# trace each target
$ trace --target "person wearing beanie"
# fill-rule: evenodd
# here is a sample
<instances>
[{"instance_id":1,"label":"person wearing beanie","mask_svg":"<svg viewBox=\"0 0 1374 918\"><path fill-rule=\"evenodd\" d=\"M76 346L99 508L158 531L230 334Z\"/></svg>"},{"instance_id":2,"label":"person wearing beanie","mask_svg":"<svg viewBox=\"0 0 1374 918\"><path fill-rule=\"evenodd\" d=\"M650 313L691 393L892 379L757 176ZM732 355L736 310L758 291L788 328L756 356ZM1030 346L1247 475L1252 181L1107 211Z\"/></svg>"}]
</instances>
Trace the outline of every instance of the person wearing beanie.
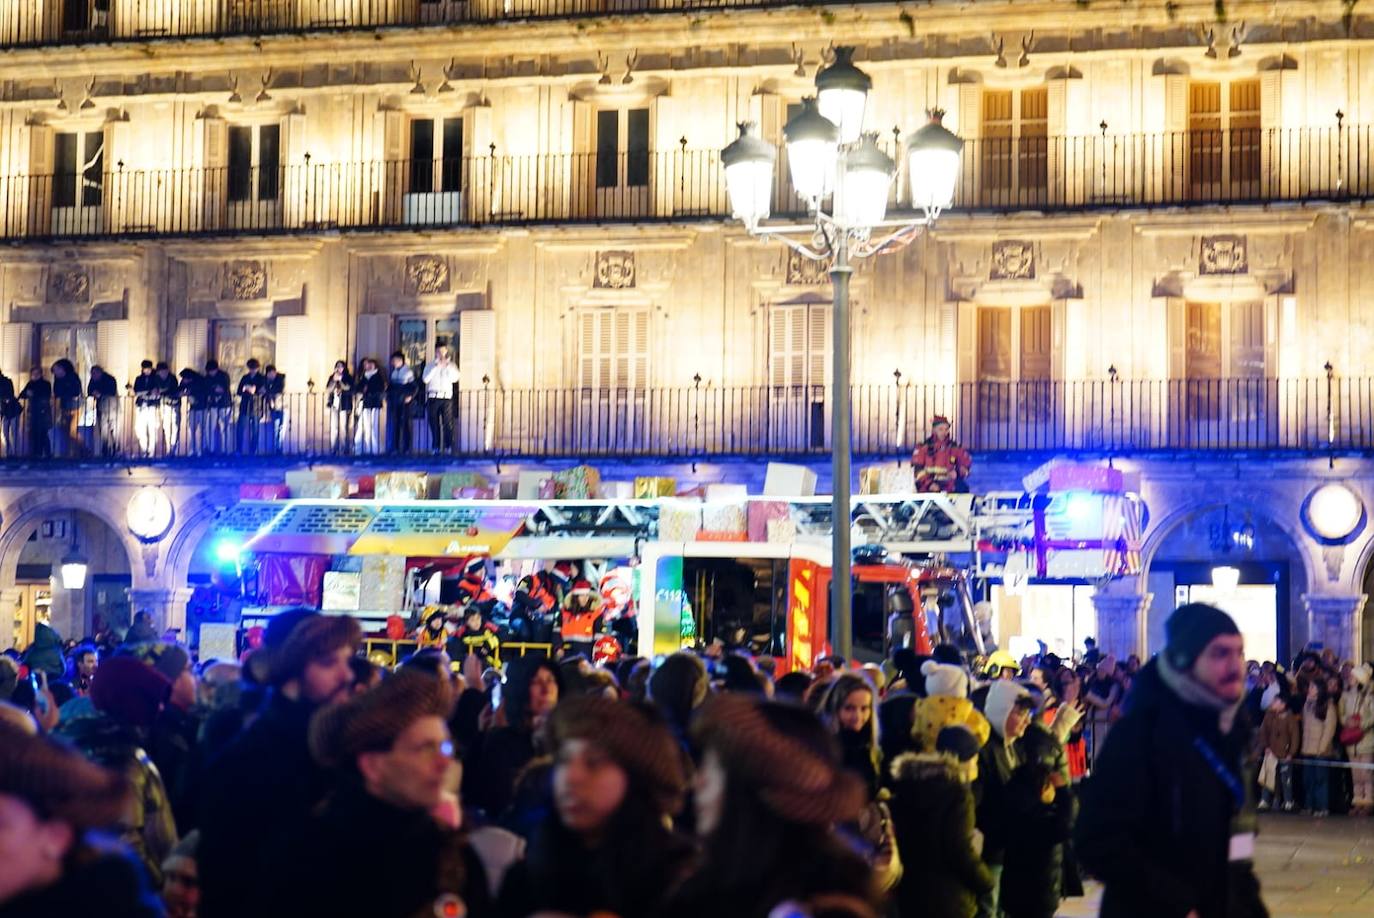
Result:
<instances>
[{"instance_id":1,"label":"person wearing beanie","mask_svg":"<svg viewBox=\"0 0 1374 918\"><path fill-rule=\"evenodd\" d=\"M933 659L921 663L920 671L925 687L925 696L916 702L912 737L922 751L933 751L938 733L947 726L961 725L970 730L979 741L980 746L987 742L990 732L988 721L975 707L969 698L970 682L968 674L962 667L939 663Z\"/></svg>"},{"instance_id":2,"label":"person wearing beanie","mask_svg":"<svg viewBox=\"0 0 1374 918\"><path fill-rule=\"evenodd\" d=\"M132 805L121 823L121 840L128 845L143 864L155 887L161 885L161 864L176 843L178 832L171 800L161 774L149 755L154 725L171 695L172 684L167 676L137 658L126 655L114 655L100 662L93 678L89 697L95 715L61 722L56 734L74 745L91 761L124 775L132 790Z\"/></svg>"},{"instance_id":3,"label":"person wearing beanie","mask_svg":"<svg viewBox=\"0 0 1374 918\"><path fill-rule=\"evenodd\" d=\"M653 672L648 681L648 698L664 717L669 727L685 750L688 746L688 733L692 716L706 700L709 690L709 677L704 662L695 654L680 652L668 656Z\"/></svg>"},{"instance_id":4,"label":"person wearing beanie","mask_svg":"<svg viewBox=\"0 0 1374 918\"><path fill-rule=\"evenodd\" d=\"M22 731L0 721L0 879L0 912L9 918L49 918L55 916L98 914L115 918L154 918L164 913L136 860L123 847L93 836L94 832L118 825L129 806L130 788L123 776L87 761L77 752L53 740Z\"/></svg>"},{"instance_id":5,"label":"person wearing beanie","mask_svg":"<svg viewBox=\"0 0 1374 918\"><path fill-rule=\"evenodd\" d=\"M311 758L306 732L313 713L348 696L353 678L350 662L362 640L357 621L346 616L324 615L309 609L287 609L274 616L266 628L262 647L251 656L248 667L270 687L258 715L206 768L200 802L202 918L226 918L255 913L253 898L260 889L242 881L245 876L268 876L271 867L285 859L281 846L298 831L328 789L329 775Z\"/></svg>"},{"instance_id":6,"label":"person wearing beanie","mask_svg":"<svg viewBox=\"0 0 1374 918\"><path fill-rule=\"evenodd\" d=\"M196 824L191 788L202 715L196 706L198 689L187 651L178 645L163 640L122 646L116 653L136 658L169 680L171 685L167 701L156 714L150 730L148 752L162 779L170 800L178 828L184 833Z\"/></svg>"},{"instance_id":7,"label":"person wearing beanie","mask_svg":"<svg viewBox=\"0 0 1374 918\"><path fill-rule=\"evenodd\" d=\"M896 893L897 914L928 916L932 918L974 918L979 898L992 891L993 877L981 859L981 836L975 828L975 806L969 784L976 771L980 741L968 728L950 725L939 731L932 750L903 755L892 763L892 799L890 803L898 849L902 854L903 874Z\"/></svg>"},{"instance_id":8,"label":"person wearing beanie","mask_svg":"<svg viewBox=\"0 0 1374 918\"><path fill-rule=\"evenodd\" d=\"M415 670L402 670L369 690L342 703L321 708L311 718L308 747L316 763L337 777L334 789L289 845L294 854L267 878L270 913L302 918L365 915L375 918L401 918L421 914L446 914L445 905L466 908L455 913L479 917L490 913L480 863L458 831L443 826L432 816L459 775L446 722L452 692L448 682ZM303 877L329 879L324 883L302 882Z\"/></svg>"},{"instance_id":9,"label":"person wearing beanie","mask_svg":"<svg viewBox=\"0 0 1374 918\"><path fill-rule=\"evenodd\" d=\"M694 742L703 753L695 781L696 828L703 841L699 866L657 914L671 918L728 915L738 918L767 918L771 914L812 914L819 905L831 916L869 916L877 914L875 887L869 865L837 837L832 826L856 818L866 802L863 781L842 767L836 743L816 716L803 707L737 694L716 696L704 706L693 727Z\"/></svg>"},{"instance_id":10,"label":"person wearing beanie","mask_svg":"<svg viewBox=\"0 0 1374 918\"><path fill-rule=\"evenodd\" d=\"M694 853L689 841L668 828L667 820L680 809L688 785L679 746L653 708L594 696L583 696L560 703L547 724L554 761L552 779L554 798L551 812L530 843L527 859L509 869L502 887L499 910L502 915L523 916L547 912L578 916L606 913L628 918L658 916L660 899L682 879Z\"/></svg>"},{"instance_id":11,"label":"person wearing beanie","mask_svg":"<svg viewBox=\"0 0 1374 918\"><path fill-rule=\"evenodd\" d=\"M1084 867L1104 883L1102 918L1129 916L1192 915L1202 918L1267 915L1253 866L1255 821L1252 777L1246 762L1252 729L1242 709L1245 686L1244 642L1233 620L1223 611L1204 604L1188 604L1177 608L1166 622L1166 648L1141 670L1090 781L1084 784L1074 846Z\"/></svg>"}]
</instances>

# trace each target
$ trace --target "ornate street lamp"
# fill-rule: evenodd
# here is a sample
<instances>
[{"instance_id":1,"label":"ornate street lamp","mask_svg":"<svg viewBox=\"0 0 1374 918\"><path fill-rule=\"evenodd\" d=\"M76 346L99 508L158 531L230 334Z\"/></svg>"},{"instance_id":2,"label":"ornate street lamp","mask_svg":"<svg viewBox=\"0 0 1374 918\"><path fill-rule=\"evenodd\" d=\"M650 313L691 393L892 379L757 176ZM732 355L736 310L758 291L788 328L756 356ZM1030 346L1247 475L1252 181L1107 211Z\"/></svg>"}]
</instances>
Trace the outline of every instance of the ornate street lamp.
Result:
<instances>
[{"instance_id":1,"label":"ornate street lamp","mask_svg":"<svg viewBox=\"0 0 1374 918\"><path fill-rule=\"evenodd\" d=\"M809 207L810 221L800 224L768 225L777 151L759 136L753 124L740 124L740 136L721 152L731 209L752 235L776 238L806 258L828 264L833 293L832 374L833 379L832 434L833 501L831 639L835 652L847 658L852 654L852 598L851 563L849 299L850 257L872 257L911 240L952 204L964 142L941 125L942 111L931 110L929 122L906 139L903 152L913 218L890 221L886 213L898 164L878 147L876 135L863 133L863 120L872 79L853 64L853 48L839 47L833 63L816 74L817 98L804 99L802 110L783 127L792 186ZM890 230L883 238L873 239L875 230ZM828 214L821 206L827 198L832 198Z\"/></svg>"}]
</instances>

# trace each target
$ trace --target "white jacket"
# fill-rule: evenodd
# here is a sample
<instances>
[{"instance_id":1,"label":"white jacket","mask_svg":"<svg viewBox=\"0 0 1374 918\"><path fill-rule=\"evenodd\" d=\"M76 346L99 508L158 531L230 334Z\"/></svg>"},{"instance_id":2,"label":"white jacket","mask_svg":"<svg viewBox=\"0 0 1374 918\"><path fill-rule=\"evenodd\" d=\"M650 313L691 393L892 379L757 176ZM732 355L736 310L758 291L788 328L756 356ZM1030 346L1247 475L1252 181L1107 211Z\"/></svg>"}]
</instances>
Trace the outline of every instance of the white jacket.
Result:
<instances>
[{"instance_id":1,"label":"white jacket","mask_svg":"<svg viewBox=\"0 0 1374 918\"><path fill-rule=\"evenodd\" d=\"M1364 731L1361 741L1356 745L1347 747L1353 754L1360 755L1374 754L1374 689L1366 688L1358 692L1347 690L1341 696L1339 708L1340 724L1343 730L1358 714L1360 725Z\"/></svg>"},{"instance_id":2,"label":"white jacket","mask_svg":"<svg viewBox=\"0 0 1374 918\"><path fill-rule=\"evenodd\" d=\"M460 376L457 366L451 361L444 363L440 363L436 361L426 367L423 376L426 393L429 397L452 398L452 388L459 382Z\"/></svg>"}]
</instances>

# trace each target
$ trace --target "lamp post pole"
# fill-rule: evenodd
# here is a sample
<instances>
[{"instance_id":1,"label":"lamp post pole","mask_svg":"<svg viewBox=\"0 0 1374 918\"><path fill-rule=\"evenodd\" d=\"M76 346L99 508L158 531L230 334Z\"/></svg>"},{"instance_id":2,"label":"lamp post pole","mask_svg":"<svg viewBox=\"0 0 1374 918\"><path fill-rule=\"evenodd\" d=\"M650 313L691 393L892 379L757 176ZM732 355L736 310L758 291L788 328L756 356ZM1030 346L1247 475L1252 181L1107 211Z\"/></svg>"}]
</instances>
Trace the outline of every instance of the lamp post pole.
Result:
<instances>
[{"instance_id":1,"label":"lamp post pole","mask_svg":"<svg viewBox=\"0 0 1374 918\"><path fill-rule=\"evenodd\" d=\"M852 651L851 504L851 473L850 322L849 286L852 270L849 264L847 233L839 232L837 238L830 274L833 295L832 318L832 506L832 581L830 618L832 644L835 653L849 661Z\"/></svg>"}]
</instances>

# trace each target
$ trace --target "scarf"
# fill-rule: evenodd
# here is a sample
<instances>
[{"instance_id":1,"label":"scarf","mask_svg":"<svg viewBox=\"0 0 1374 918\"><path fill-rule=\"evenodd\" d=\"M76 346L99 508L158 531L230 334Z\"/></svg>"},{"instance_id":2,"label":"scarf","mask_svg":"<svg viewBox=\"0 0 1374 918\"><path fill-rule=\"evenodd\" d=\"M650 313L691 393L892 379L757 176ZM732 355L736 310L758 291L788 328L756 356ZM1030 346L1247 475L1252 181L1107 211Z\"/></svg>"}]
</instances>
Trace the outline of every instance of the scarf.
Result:
<instances>
[{"instance_id":1,"label":"scarf","mask_svg":"<svg viewBox=\"0 0 1374 918\"><path fill-rule=\"evenodd\" d=\"M1164 684L1182 701L1188 705L1217 712L1219 728L1222 735L1229 735L1234 725L1236 716L1245 698L1232 702L1219 696L1193 678L1190 673L1179 671L1170 664L1165 655L1161 654L1158 658L1159 673Z\"/></svg>"}]
</instances>

